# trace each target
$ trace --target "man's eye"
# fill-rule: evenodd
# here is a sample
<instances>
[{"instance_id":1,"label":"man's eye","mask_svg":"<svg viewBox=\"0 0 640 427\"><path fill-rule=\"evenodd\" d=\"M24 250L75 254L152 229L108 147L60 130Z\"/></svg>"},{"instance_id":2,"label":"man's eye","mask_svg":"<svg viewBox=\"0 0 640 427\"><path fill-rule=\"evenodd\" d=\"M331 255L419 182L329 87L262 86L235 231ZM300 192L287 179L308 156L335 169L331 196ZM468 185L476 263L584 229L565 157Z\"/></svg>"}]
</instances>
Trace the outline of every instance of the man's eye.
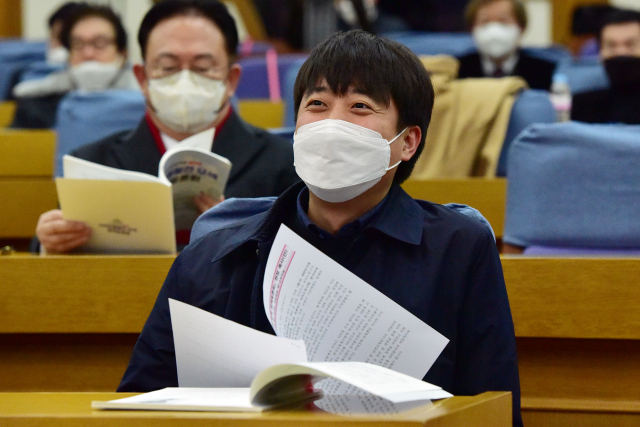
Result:
<instances>
[{"instance_id":1,"label":"man's eye","mask_svg":"<svg viewBox=\"0 0 640 427\"><path fill-rule=\"evenodd\" d=\"M369 108L367 104L359 102L354 104L354 108L362 109Z\"/></svg>"},{"instance_id":2,"label":"man's eye","mask_svg":"<svg viewBox=\"0 0 640 427\"><path fill-rule=\"evenodd\" d=\"M321 101L317 100L310 100L307 105L308 106L319 106L323 105Z\"/></svg>"}]
</instances>

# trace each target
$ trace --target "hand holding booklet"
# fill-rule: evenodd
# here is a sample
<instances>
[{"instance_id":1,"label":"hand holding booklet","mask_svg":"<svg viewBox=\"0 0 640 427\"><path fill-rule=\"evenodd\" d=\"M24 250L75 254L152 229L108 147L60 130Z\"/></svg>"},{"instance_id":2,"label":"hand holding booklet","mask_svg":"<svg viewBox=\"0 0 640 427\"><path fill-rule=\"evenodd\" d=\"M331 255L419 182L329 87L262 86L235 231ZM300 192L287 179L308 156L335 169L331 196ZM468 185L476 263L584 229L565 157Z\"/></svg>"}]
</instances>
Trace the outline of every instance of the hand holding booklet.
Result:
<instances>
[{"instance_id":1,"label":"hand holding booklet","mask_svg":"<svg viewBox=\"0 0 640 427\"><path fill-rule=\"evenodd\" d=\"M263 282L264 308L277 336L264 333L233 322L176 300L169 300L179 387L94 405L100 408L112 408L259 411L288 404L306 402L320 397L319 390L326 396L349 396L355 400L362 398L361 407L366 411L373 395L394 403L437 399L452 396L441 388L421 381L449 340L399 305L326 256L282 224L270 251ZM205 391L200 387L220 387Z\"/></svg>"},{"instance_id":2,"label":"hand holding booklet","mask_svg":"<svg viewBox=\"0 0 640 427\"><path fill-rule=\"evenodd\" d=\"M193 202L193 198L200 193L205 193L218 200L223 194L232 164L225 158L211 152L214 129L209 129L185 139L165 153L160 160L158 177L143 173L108 167L66 155L63 158L64 178L56 178L56 184L61 208L65 219L79 220L88 224L93 230L91 239L82 249L88 252L145 253L176 253L175 230L189 230L200 213Z\"/></svg>"}]
</instances>

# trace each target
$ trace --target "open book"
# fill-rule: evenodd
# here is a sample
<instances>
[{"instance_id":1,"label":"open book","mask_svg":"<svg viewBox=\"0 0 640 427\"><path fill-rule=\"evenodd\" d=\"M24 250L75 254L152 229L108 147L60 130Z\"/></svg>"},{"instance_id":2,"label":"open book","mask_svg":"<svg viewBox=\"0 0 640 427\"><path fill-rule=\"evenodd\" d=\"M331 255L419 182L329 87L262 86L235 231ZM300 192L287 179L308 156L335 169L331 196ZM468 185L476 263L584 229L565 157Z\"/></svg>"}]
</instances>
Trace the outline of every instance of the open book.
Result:
<instances>
[{"instance_id":1,"label":"open book","mask_svg":"<svg viewBox=\"0 0 640 427\"><path fill-rule=\"evenodd\" d=\"M202 191L217 200L223 194L231 167L229 160L211 152L214 129L209 129L185 139L177 146L167 151L161 158L158 177L143 173L108 167L66 155L63 158L64 178L56 178L59 202L65 218L83 221L93 229L92 239L82 249L91 252L148 253L176 253L175 230L190 230L199 213L192 199Z\"/></svg>"},{"instance_id":2,"label":"open book","mask_svg":"<svg viewBox=\"0 0 640 427\"><path fill-rule=\"evenodd\" d=\"M399 403L419 401L427 403L432 399L451 397L449 393L436 386L379 366L360 362L313 362L276 365L261 371L254 379L249 388L168 388L132 397L104 402L100 401L92 401L92 409L129 409L213 411L259 412L269 409L288 407L296 407L323 397L322 391L313 387L316 382L327 377L342 381L358 388L363 391L385 399L393 403Z\"/></svg>"}]
</instances>

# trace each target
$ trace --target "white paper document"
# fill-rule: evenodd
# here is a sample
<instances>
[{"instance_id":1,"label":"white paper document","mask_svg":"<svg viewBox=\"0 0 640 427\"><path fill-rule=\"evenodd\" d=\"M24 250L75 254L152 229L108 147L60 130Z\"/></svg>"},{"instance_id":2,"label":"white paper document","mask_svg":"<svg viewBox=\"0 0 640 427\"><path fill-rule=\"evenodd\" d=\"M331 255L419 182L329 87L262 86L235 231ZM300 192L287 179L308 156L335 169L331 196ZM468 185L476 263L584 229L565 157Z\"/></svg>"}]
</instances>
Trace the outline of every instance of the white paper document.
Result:
<instances>
[{"instance_id":1,"label":"white paper document","mask_svg":"<svg viewBox=\"0 0 640 427\"><path fill-rule=\"evenodd\" d=\"M325 255L282 224L270 252L265 273L263 287L264 304L267 316L278 336L305 341L308 361L355 361L366 362L388 368L421 380L448 343L448 339L386 296ZM326 394L345 394L346 390L338 382L334 382L334 388L323 388Z\"/></svg>"},{"instance_id":2,"label":"white paper document","mask_svg":"<svg viewBox=\"0 0 640 427\"><path fill-rule=\"evenodd\" d=\"M179 387L249 387L255 376L264 369L277 364L303 362L307 362L304 342L273 336L247 327L178 301L169 299L177 366Z\"/></svg>"}]
</instances>

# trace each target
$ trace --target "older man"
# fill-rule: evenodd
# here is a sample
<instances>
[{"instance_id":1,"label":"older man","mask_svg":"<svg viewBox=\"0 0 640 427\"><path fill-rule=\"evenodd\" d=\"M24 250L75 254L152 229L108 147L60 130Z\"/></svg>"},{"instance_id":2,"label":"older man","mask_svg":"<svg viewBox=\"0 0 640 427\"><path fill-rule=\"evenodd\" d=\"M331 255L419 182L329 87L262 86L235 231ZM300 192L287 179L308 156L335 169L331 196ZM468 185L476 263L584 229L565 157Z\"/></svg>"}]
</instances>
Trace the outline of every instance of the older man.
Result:
<instances>
[{"instance_id":1,"label":"older man","mask_svg":"<svg viewBox=\"0 0 640 427\"><path fill-rule=\"evenodd\" d=\"M610 88L576 94L573 99L572 120L594 123L615 123L640 124L640 13L633 11L617 10L612 12L606 17L599 34L600 55L610 82Z\"/></svg>"},{"instance_id":2,"label":"older man","mask_svg":"<svg viewBox=\"0 0 640 427\"><path fill-rule=\"evenodd\" d=\"M98 142L82 147L71 154L77 157L112 167L157 175L161 154L187 137L206 129L216 128L212 151L230 160L232 167L225 192L225 197L251 197L276 196L298 180L294 169L291 143L247 124L233 110L230 101L240 79L241 67L234 62L238 41L235 23L223 4L214 0L165 0L157 4L146 14L139 31L138 40L142 51L144 64L135 66L134 71L147 101L147 114L135 130L118 133ZM59 253L69 251L82 245L90 239L91 229L83 223L63 219L62 211L54 210L41 215L36 233L47 252ZM202 213L219 202L204 193L193 200Z\"/></svg>"},{"instance_id":3,"label":"older man","mask_svg":"<svg viewBox=\"0 0 640 427\"><path fill-rule=\"evenodd\" d=\"M468 4L465 11L465 18L467 26L472 33L478 51L463 56L458 58L460 62L459 77L464 78L519 76L526 80L530 88L548 90L551 85L555 64L549 61L531 56L520 48L520 41L527 24L527 14L523 3L519 0L471 0Z\"/></svg>"},{"instance_id":4,"label":"older man","mask_svg":"<svg viewBox=\"0 0 640 427\"><path fill-rule=\"evenodd\" d=\"M283 223L304 239L451 340L424 379L454 394L471 395L490 390L513 391L514 424L521 424L518 370L513 326L497 248L489 229L479 222L442 205L412 199L399 186L409 176L424 144L435 96L428 73L417 57L402 45L359 30L334 35L314 49L300 71L294 88L297 120L294 150L296 170L304 182L290 187L265 211L212 230L182 252L172 267L136 345L119 389L123 391L143 391L178 385L174 345L167 298L179 300L256 329L274 334L263 305L262 286L267 259L279 226Z\"/></svg>"}]
</instances>

